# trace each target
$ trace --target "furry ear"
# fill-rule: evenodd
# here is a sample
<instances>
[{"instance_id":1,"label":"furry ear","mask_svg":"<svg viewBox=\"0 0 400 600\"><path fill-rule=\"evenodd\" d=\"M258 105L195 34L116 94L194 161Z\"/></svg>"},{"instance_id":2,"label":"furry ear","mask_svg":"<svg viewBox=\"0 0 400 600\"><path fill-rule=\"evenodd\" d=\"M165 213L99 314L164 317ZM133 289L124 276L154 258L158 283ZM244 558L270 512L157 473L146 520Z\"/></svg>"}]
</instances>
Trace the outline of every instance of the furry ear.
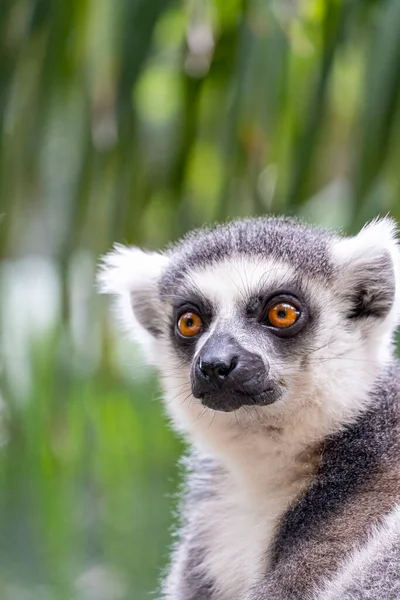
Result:
<instances>
[{"instance_id":1,"label":"furry ear","mask_svg":"<svg viewBox=\"0 0 400 600\"><path fill-rule=\"evenodd\" d=\"M347 316L352 319L369 318L383 319L392 311L398 312L398 301L400 297L400 255L398 243L396 239L397 228L395 222L387 217L372 222L364 227L357 236L349 238L344 238L334 243L333 252L338 271L339 293L349 300Z\"/></svg>"},{"instance_id":2,"label":"furry ear","mask_svg":"<svg viewBox=\"0 0 400 600\"><path fill-rule=\"evenodd\" d=\"M98 281L100 292L117 296L116 310L117 316L125 329L132 334L137 341L145 344L161 334L159 324L163 317L163 312L158 293L158 282L162 272L168 264L169 260L165 255L154 252L147 252L135 247L128 247L116 244L113 250L103 257L98 276Z\"/></svg>"}]
</instances>

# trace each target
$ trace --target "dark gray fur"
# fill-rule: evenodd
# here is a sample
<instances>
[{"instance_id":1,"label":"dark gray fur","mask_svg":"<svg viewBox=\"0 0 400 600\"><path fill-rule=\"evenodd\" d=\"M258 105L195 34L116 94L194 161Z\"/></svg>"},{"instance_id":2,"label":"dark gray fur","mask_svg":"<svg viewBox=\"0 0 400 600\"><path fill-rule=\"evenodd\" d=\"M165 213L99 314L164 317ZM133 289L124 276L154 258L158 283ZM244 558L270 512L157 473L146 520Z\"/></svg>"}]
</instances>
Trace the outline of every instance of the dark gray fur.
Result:
<instances>
[{"instance_id":1,"label":"dark gray fur","mask_svg":"<svg viewBox=\"0 0 400 600\"><path fill-rule=\"evenodd\" d=\"M379 525L384 517L400 500L400 366L397 361L378 381L373 392L376 404L359 421L341 433L327 440L322 451L321 465L311 486L284 515L278 528L273 549L273 568L262 582L247 596L246 600L310 600L318 597L315 591L329 575L335 572L343 561L357 545L365 541L373 526ZM388 561L388 556L377 557L375 568L369 573L376 596L364 595L363 582L366 575L362 573L349 590L347 599L366 599L387 600L400 597L391 595L394 587L399 585L400 578L398 572L390 581L384 568ZM343 517L351 504L357 508L354 516L356 523ZM395 560L400 561L400 553Z\"/></svg>"},{"instance_id":2,"label":"dark gray fur","mask_svg":"<svg viewBox=\"0 0 400 600\"><path fill-rule=\"evenodd\" d=\"M173 258L171 267L167 269L160 283L161 294L170 294L184 278L188 268L201 267L218 262L226 258L231 258L238 254L246 254L256 258L270 257L284 261L310 276L315 276L329 280L333 273L334 269L330 259L327 243L334 235L324 229L314 227L292 218L282 218L263 217L237 221L207 229L196 230L185 237L169 251Z\"/></svg>"}]
</instances>

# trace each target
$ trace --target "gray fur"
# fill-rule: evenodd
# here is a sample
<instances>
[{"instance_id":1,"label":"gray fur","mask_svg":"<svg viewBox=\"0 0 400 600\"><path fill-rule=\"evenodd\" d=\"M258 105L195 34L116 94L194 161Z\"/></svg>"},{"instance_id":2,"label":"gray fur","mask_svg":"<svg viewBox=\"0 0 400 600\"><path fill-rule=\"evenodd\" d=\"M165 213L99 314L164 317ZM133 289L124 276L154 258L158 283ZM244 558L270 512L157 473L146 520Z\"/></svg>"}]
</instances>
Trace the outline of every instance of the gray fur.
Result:
<instances>
[{"instance_id":1,"label":"gray fur","mask_svg":"<svg viewBox=\"0 0 400 600\"><path fill-rule=\"evenodd\" d=\"M189 268L201 268L226 258L231 258L239 254L247 254L254 257L263 257L267 256L287 262L308 275L329 279L332 275L334 268L328 252L327 241L335 236L322 228L313 227L302 222L291 218L268 218L262 217L236 221L217 227L195 231L186 236L181 242L171 247L170 252L173 262L160 281L161 294L170 294L183 279Z\"/></svg>"}]
</instances>

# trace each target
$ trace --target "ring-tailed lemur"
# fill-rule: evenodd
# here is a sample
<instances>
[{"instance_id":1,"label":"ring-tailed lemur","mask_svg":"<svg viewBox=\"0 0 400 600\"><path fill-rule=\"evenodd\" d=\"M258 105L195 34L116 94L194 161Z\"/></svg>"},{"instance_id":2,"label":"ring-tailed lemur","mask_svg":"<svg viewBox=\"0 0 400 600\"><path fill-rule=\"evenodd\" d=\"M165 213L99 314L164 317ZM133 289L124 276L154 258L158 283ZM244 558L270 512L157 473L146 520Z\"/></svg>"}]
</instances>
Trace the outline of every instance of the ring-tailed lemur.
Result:
<instances>
[{"instance_id":1,"label":"ring-tailed lemur","mask_svg":"<svg viewBox=\"0 0 400 600\"><path fill-rule=\"evenodd\" d=\"M392 343L400 311L400 263L394 222L386 218L369 224L356 237L343 237L284 217L243 220L193 233L163 253L148 253L139 249L118 246L105 257L100 276L103 291L117 295L117 313L159 371L167 409L176 428L188 437L194 450L187 461L188 483L183 505L182 530L162 592L164 600L399 600L400 596L400 374Z\"/></svg>"}]
</instances>

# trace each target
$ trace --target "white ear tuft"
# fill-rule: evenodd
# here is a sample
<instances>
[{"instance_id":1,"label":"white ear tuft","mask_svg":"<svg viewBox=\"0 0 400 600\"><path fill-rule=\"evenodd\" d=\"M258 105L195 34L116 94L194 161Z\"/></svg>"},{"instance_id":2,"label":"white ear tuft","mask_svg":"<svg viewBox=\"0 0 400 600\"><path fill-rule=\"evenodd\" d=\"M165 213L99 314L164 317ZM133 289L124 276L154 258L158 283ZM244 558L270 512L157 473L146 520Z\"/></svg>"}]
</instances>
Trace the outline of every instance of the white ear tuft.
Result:
<instances>
[{"instance_id":1,"label":"white ear tuft","mask_svg":"<svg viewBox=\"0 0 400 600\"><path fill-rule=\"evenodd\" d=\"M129 247L118 244L114 244L114 249L103 257L98 277L99 291L103 293L116 295L135 292L147 287L158 280L163 270L168 265L168 259L165 255L154 252L146 252L136 247Z\"/></svg>"},{"instance_id":2,"label":"white ear tuft","mask_svg":"<svg viewBox=\"0 0 400 600\"><path fill-rule=\"evenodd\" d=\"M356 236L352 237L343 238L335 245L334 250L336 257L341 261L363 259L371 258L387 253L395 258L399 253L399 249L396 238L397 234L397 224L390 218L386 217L381 219L376 219L365 225L362 229Z\"/></svg>"},{"instance_id":3,"label":"white ear tuft","mask_svg":"<svg viewBox=\"0 0 400 600\"><path fill-rule=\"evenodd\" d=\"M146 252L138 248L115 245L114 250L103 257L98 276L99 292L116 296L115 309L116 317L122 326L137 342L141 344L151 362L153 358L151 351L153 342L161 333L159 326L159 315L163 313L158 292L158 282L163 271L168 264L169 260L165 255L153 252ZM157 323L153 322L158 316Z\"/></svg>"}]
</instances>

